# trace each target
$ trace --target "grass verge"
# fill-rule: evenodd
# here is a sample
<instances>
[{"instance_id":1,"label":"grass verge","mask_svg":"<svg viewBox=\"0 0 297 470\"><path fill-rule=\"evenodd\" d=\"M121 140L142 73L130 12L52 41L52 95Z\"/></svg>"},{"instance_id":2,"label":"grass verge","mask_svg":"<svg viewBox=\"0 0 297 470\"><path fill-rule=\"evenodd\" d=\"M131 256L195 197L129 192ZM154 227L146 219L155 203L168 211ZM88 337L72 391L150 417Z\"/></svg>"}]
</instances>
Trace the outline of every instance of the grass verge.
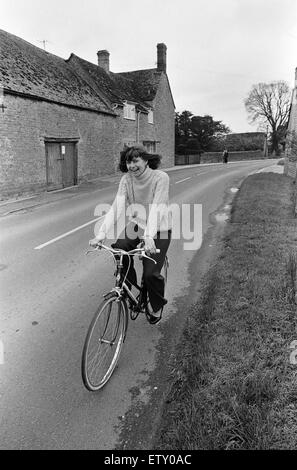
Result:
<instances>
[{"instance_id":1,"label":"grass verge","mask_svg":"<svg viewBox=\"0 0 297 470\"><path fill-rule=\"evenodd\" d=\"M155 449L193 450L198 449L297 449L297 363L293 347L297 344L296 268L297 262L297 220L294 216L294 186L291 179L280 174L262 173L248 177L244 182L234 201L230 222L227 226L223 242L224 248L205 278L202 298L198 304L192 306L176 355L171 365L170 378L172 385L167 399L154 445Z\"/></svg>"}]
</instances>

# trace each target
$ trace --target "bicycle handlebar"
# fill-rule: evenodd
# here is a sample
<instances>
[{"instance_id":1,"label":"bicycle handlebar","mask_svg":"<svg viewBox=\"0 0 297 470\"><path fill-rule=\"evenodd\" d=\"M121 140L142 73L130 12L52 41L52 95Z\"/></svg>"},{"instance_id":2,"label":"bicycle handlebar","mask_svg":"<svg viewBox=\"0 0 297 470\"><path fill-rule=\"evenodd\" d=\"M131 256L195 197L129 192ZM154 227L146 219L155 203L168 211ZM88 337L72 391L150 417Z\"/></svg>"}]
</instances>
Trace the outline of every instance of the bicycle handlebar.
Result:
<instances>
[{"instance_id":1,"label":"bicycle handlebar","mask_svg":"<svg viewBox=\"0 0 297 470\"><path fill-rule=\"evenodd\" d=\"M98 242L97 246L92 250L87 250L86 254L96 251L100 250L102 248L106 250L115 255L120 254L131 256L137 255L151 260L152 261L156 264L158 263L152 258L146 255L146 253L143 247L142 248L138 248L128 251L123 250L119 249L114 249L103 244L104 243ZM160 253L160 249L156 249L156 253Z\"/></svg>"}]
</instances>

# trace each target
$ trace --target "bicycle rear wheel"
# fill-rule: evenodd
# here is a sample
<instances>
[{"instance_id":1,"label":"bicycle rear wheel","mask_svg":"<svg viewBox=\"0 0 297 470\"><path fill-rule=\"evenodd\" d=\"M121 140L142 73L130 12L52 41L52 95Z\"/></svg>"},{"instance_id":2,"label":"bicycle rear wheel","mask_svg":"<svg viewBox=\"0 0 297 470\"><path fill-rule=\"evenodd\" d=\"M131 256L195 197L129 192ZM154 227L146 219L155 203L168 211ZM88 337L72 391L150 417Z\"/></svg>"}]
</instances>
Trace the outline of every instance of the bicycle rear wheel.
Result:
<instances>
[{"instance_id":1,"label":"bicycle rear wheel","mask_svg":"<svg viewBox=\"0 0 297 470\"><path fill-rule=\"evenodd\" d=\"M82 354L82 363L81 367L83 382L87 389L91 391L97 391L103 387L110 378L117 364L125 337L127 324L126 311L123 301L119 301L116 294L111 293L101 304L95 314L88 330Z\"/></svg>"}]
</instances>

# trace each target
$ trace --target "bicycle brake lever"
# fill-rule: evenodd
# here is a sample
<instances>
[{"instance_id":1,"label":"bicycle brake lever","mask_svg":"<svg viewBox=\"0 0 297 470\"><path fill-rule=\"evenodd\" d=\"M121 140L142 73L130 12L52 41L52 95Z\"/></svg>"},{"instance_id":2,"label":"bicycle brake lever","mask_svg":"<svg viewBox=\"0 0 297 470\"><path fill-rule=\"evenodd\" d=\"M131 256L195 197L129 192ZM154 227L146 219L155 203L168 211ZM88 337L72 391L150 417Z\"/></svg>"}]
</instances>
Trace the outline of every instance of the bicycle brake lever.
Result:
<instances>
[{"instance_id":1,"label":"bicycle brake lever","mask_svg":"<svg viewBox=\"0 0 297 470\"><path fill-rule=\"evenodd\" d=\"M144 254L140 256L142 257L140 258L146 258L152 261L156 264L158 263L154 260L154 259L150 257L145 254Z\"/></svg>"},{"instance_id":2,"label":"bicycle brake lever","mask_svg":"<svg viewBox=\"0 0 297 470\"><path fill-rule=\"evenodd\" d=\"M98 246L96 248L89 250L88 249L85 253L85 255L89 255L87 254L91 253L95 251L97 251L101 248Z\"/></svg>"}]
</instances>

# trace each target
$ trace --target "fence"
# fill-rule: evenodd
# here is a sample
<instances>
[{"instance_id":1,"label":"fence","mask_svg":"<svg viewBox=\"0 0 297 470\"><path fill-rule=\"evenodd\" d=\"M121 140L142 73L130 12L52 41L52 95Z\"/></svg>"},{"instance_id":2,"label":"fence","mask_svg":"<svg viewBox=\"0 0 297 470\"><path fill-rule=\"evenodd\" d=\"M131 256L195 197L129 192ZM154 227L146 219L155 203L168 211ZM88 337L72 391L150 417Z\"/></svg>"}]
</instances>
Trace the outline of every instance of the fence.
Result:
<instances>
[{"instance_id":1,"label":"fence","mask_svg":"<svg viewBox=\"0 0 297 470\"><path fill-rule=\"evenodd\" d=\"M205 163L215 163L222 162L222 152L206 152L202 154L190 155L175 155L175 165L187 165ZM260 159L265 159L263 150L257 150L255 151L239 151L229 152L229 161L253 160Z\"/></svg>"}]
</instances>

